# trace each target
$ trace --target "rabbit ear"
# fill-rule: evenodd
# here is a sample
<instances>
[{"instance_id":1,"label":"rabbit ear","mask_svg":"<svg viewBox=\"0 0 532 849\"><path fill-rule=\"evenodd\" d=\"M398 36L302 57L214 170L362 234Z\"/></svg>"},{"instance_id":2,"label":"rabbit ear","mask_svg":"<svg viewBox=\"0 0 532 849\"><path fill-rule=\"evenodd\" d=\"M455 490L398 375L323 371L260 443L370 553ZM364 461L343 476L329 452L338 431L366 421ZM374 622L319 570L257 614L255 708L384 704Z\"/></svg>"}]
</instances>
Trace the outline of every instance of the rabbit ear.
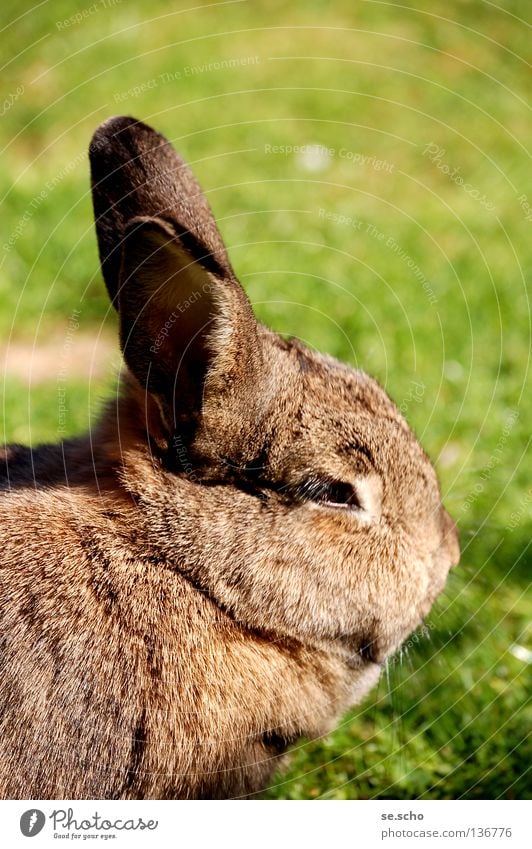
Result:
<instances>
[{"instance_id":1,"label":"rabbit ear","mask_svg":"<svg viewBox=\"0 0 532 849\"><path fill-rule=\"evenodd\" d=\"M260 384L261 358L257 324L244 291L232 275L214 272L211 260L193 256L201 250L198 244L191 250L190 239L178 234L179 224L173 220L158 218L135 218L127 226L124 235L118 297L121 343L126 362L141 384L161 399L168 415L174 418L168 424L173 428L201 411L206 395L226 393L239 404L255 395Z\"/></svg>"},{"instance_id":2,"label":"rabbit ear","mask_svg":"<svg viewBox=\"0 0 532 849\"><path fill-rule=\"evenodd\" d=\"M102 271L111 300L116 305L121 258L121 247L128 221L139 216L161 216L172 220L176 233L188 250L197 258L201 256L203 265L221 276L232 275L231 267L211 210L207 201L190 169L164 137L134 118L121 116L109 119L96 130L89 148L91 168L93 202Z\"/></svg>"}]
</instances>

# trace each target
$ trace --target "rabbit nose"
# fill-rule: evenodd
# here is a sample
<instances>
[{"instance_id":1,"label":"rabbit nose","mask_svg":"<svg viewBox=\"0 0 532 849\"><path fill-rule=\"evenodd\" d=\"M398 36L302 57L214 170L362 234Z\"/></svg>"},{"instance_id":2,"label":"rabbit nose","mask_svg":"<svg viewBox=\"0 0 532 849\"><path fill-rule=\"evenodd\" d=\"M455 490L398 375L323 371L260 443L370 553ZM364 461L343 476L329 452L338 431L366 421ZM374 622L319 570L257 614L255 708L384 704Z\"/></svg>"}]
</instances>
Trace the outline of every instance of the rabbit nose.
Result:
<instances>
[{"instance_id":1,"label":"rabbit nose","mask_svg":"<svg viewBox=\"0 0 532 849\"><path fill-rule=\"evenodd\" d=\"M460 559L459 536L457 527L454 521L446 510L442 509L443 521L443 532L445 544L451 561L450 568L456 567Z\"/></svg>"}]
</instances>

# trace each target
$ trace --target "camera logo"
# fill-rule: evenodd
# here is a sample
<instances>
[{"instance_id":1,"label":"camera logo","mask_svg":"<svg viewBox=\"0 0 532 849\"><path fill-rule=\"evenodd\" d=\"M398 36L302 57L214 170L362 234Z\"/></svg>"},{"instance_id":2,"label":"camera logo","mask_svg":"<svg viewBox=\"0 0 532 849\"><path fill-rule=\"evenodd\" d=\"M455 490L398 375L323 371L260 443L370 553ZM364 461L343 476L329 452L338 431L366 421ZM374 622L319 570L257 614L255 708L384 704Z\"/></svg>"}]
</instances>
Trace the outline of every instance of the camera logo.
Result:
<instances>
[{"instance_id":1,"label":"camera logo","mask_svg":"<svg viewBox=\"0 0 532 849\"><path fill-rule=\"evenodd\" d=\"M45 824L46 818L43 812L37 809L30 809L23 813L20 819L20 829L23 835L27 837L33 837L40 833Z\"/></svg>"}]
</instances>

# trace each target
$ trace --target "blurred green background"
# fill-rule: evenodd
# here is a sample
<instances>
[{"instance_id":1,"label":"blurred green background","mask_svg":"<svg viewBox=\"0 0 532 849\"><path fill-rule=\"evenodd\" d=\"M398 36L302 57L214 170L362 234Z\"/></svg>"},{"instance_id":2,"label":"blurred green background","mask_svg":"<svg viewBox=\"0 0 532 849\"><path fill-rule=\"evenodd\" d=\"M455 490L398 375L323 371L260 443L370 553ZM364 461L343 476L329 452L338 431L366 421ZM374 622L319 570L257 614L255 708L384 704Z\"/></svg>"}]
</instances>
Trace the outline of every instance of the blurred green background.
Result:
<instances>
[{"instance_id":1,"label":"blurred green background","mask_svg":"<svg viewBox=\"0 0 532 849\"><path fill-rule=\"evenodd\" d=\"M99 0L93 3L46 1L37 6L4 0L0 14L3 102L0 108L0 338L4 440L35 443L89 428L111 384L119 361L114 323L99 270L93 226L86 149L95 125L113 113L133 114L165 133L192 164L216 213L234 265L261 319L377 376L404 411L439 470L445 502L459 525L464 556L421 635L415 635L391 662L377 689L327 739L300 743L266 795L270 798L509 798L531 796L528 686L532 656L529 585L532 494L528 449L532 399L527 379L530 348L530 314L527 286L532 260L532 189L530 163L530 5L526 2L434 2L423 11L410 2L233 2L197 5Z\"/></svg>"}]
</instances>

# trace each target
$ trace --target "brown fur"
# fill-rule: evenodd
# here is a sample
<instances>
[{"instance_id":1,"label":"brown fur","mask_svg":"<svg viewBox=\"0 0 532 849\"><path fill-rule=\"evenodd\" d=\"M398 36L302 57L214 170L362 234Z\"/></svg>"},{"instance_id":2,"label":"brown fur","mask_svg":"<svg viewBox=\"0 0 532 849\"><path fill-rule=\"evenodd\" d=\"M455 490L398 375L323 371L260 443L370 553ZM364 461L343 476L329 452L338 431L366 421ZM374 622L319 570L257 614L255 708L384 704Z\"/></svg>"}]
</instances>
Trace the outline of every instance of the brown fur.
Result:
<instances>
[{"instance_id":1,"label":"brown fur","mask_svg":"<svg viewBox=\"0 0 532 849\"><path fill-rule=\"evenodd\" d=\"M237 797L261 791L290 741L327 732L341 712L361 698L378 678L381 663L425 616L458 556L456 529L442 506L434 470L394 404L372 378L259 327L231 267L206 201L189 170L160 135L130 118L116 118L99 127L91 146L94 200L102 268L110 294L118 309L126 370L120 401L109 405L94 433L58 446L5 448L0 505L0 795L5 798L189 798ZM332 504L336 500L349 484L355 488L351 503Z\"/></svg>"}]
</instances>

